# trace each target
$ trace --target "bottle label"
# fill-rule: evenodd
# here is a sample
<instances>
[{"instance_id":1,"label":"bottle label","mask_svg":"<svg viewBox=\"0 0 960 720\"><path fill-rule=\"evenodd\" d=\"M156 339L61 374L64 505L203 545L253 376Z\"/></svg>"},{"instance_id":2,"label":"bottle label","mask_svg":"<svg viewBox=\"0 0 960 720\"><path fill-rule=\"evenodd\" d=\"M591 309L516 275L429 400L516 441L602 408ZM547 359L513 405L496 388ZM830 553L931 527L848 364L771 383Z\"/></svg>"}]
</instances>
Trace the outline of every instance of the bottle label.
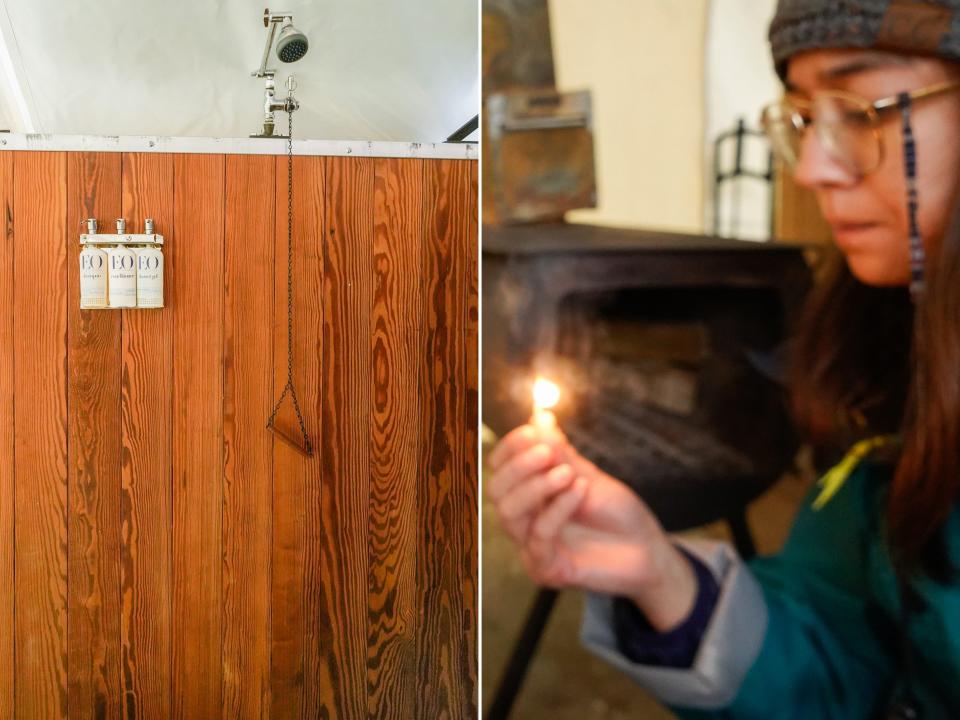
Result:
<instances>
[{"instance_id":1,"label":"bottle label","mask_svg":"<svg viewBox=\"0 0 960 720\"><path fill-rule=\"evenodd\" d=\"M102 255L90 253L92 254L80 254L80 264L81 270L102 270L104 265L104 260Z\"/></svg>"},{"instance_id":2,"label":"bottle label","mask_svg":"<svg viewBox=\"0 0 960 720\"><path fill-rule=\"evenodd\" d=\"M138 256L137 261L138 272L137 285L137 307L154 308L163 307L163 256L158 252L151 250L146 250Z\"/></svg>"},{"instance_id":3,"label":"bottle label","mask_svg":"<svg viewBox=\"0 0 960 720\"><path fill-rule=\"evenodd\" d=\"M115 254L110 256L111 271L134 270L134 256L131 254Z\"/></svg>"},{"instance_id":4,"label":"bottle label","mask_svg":"<svg viewBox=\"0 0 960 720\"><path fill-rule=\"evenodd\" d=\"M138 268L141 271L156 270L162 266L161 258L154 255L141 254L138 258Z\"/></svg>"},{"instance_id":5,"label":"bottle label","mask_svg":"<svg viewBox=\"0 0 960 720\"><path fill-rule=\"evenodd\" d=\"M79 255L80 275L80 308L101 308L107 306L107 278L105 270L105 254L98 252L84 252Z\"/></svg>"},{"instance_id":6,"label":"bottle label","mask_svg":"<svg viewBox=\"0 0 960 720\"><path fill-rule=\"evenodd\" d=\"M115 307L136 307L137 287L135 265L135 256L129 251L118 253L110 254L109 292L110 306Z\"/></svg>"}]
</instances>

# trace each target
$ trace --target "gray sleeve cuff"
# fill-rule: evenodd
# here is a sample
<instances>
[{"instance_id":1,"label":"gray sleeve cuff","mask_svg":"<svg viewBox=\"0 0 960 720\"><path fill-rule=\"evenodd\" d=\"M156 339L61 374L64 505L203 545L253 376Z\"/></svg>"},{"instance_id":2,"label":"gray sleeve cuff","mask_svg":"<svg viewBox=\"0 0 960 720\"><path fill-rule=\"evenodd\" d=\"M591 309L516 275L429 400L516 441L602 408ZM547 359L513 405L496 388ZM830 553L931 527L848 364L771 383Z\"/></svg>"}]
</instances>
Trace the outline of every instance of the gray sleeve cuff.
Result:
<instances>
[{"instance_id":1,"label":"gray sleeve cuff","mask_svg":"<svg viewBox=\"0 0 960 720\"><path fill-rule=\"evenodd\" d=\"M767 628L767 609L760 585L729 544L717 541L680 540L673 539L700 559L714 574L720 586L720 592L714 612L707 626L692 667L686 669L668 668L634 663L619 652L613 628L613 596L587 592L580 641L590 650L623 672L666 704L707 710L725 707L736 697L743 679L759 654Z\"/></svg>"}]
</instances>

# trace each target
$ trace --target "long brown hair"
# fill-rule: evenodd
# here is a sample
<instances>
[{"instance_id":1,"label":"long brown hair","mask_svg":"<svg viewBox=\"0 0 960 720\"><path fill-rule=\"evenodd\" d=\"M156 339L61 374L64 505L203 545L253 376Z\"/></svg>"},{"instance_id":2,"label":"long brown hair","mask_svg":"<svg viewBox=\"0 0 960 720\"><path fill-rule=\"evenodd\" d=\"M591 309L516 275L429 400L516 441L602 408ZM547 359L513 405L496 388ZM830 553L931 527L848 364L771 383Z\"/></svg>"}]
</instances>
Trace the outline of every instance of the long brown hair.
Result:
<instances>
[{"instance_id":1,"label":"long brown hair","mask_svg":"<svg viewBox=\"0 0 960 720\"><path fill-rule=\"evenodd\" d=\"M907 572L921 571L940 582L950 582L952 575L941 530L960 496L960 204L934 258L928 256L925 292L914 307L906 287L887 288L867 286L853 276L840 252L830 250L824 275L807 302L798 327L791 370L791 398L795 418L801 431L815 447L838 450L863 437L876 434L898 434L901 440L886 506L887 541L896 566Z\"/></svg>"}]
</instances>

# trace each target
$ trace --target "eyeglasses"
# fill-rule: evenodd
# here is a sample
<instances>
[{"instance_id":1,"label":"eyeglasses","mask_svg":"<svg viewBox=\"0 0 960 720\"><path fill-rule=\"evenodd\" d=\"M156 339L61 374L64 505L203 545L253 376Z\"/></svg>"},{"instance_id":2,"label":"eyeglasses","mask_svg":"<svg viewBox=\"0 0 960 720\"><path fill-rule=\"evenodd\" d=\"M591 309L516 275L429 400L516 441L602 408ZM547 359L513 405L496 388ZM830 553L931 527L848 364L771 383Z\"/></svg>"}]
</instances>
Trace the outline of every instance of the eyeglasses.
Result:
<instances>
[{"instance_id":1,"label":"eyeglasses","mask_svg":"<svg viewBox=\"0 0 960 720\"><path fill-rule=\"evenodd\" d=\"M802 142L806 129L812 125L821 146L830 157L850 172L861 177L877 169L882 163L885 153L880 123L889 112L899 108L899 95L892 95L873 102L851 93L837 90L816 91L810 99L789 96L764 108L759 123L770 140L774 153L783 161L790 172L794 172L799 162ZM950 81L929 86L910 92L909 97L914 101L935 96L960 87L960 81Z\"/></svg>"}]
</instances>

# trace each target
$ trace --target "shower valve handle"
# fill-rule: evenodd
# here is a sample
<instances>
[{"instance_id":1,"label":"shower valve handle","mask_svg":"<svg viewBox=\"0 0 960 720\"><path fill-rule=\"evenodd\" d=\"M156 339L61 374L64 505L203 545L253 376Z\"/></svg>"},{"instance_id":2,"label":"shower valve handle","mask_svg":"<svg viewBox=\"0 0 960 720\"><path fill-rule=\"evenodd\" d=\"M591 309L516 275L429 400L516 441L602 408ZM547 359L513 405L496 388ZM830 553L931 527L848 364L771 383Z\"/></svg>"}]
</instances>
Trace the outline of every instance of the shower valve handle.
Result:
<instances>
[{"instance_id":1,"label":"shower valve handle","mask_svg":"<svg viewBox=\"0 0 960 720\"><path fill-rule=\"evenodd\" d=\"M284 106L283 110L288 113L295 111L299 108L299 104L294 97L294 93L298 86L296 78L293 74L286 78L285 85L288 92L284 102Z\"/></svg>"}]
</instances>

